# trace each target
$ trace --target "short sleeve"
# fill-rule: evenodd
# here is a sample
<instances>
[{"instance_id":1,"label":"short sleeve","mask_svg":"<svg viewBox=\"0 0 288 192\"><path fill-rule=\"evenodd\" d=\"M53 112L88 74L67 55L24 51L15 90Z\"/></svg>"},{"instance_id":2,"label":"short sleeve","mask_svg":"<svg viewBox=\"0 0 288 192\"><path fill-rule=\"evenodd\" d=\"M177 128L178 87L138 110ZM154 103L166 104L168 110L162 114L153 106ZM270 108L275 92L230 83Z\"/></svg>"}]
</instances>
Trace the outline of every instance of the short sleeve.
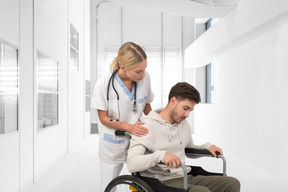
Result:
<instances>
[{"instance_id":1,"label":"short sleeve","mask_svg":"<svg viewBox=\"0 0 288 192\"><path fill-rule=\"evenodd\" d=\"M148 94L147 103L149 103L149 104L153 101L154 97L154 95L152 91L151 85L151 81L150 76L148 72L146 72L147 82L147 84L148 88L147 86Z\"/></svg>"},{"instance_id":2,"label":"short sleeve","mask_svg":"<svg viewBox=\"0 0 288 192\"><path fill-rule=\"evenodd\" d=\"M96 83L94 87L93 94L91 100L91 107L96 109L103 110L107 110L106 94L105 90L107 89L107 85L105 83L105 77L99 79Z\"/></svg>"}]
</instances>

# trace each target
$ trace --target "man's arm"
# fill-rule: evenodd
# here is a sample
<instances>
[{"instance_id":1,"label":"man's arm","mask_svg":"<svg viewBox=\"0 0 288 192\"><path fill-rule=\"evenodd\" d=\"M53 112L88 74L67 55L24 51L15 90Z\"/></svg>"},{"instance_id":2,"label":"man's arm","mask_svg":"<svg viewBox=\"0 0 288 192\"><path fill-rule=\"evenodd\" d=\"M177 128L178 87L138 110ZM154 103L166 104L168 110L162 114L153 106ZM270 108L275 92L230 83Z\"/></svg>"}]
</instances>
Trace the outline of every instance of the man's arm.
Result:
<instances>
[{"instance_id":1,"label":"man's arm","mask_svg":"<svg viewBox=\"0 0 288 192\"><path fill-rule=\"evenodd\" d=\"M152 153L145 154L147 149L145 145L145 143L149 143L149 140L145 140L146 136L140 138L139 137L135 137L135 139L131 139L130 146L129 151L128 149L127 167L130 173L131 172L138 172L146 170L154 166L159 163L164 161L164 158L166 151L156 151ZM145 142L141 142L137 141L140 140Z\"/></svg>"}]
</instances>

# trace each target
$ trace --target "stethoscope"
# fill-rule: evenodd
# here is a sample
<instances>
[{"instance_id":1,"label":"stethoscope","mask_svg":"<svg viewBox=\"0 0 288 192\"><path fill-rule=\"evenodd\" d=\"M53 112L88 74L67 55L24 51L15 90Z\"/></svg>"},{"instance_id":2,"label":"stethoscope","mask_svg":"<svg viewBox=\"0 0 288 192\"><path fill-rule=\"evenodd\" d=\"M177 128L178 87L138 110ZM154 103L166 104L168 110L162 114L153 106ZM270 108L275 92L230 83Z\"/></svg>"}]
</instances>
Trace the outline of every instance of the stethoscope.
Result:
<instances>
[{"instance_id":1,"label":"stethoscope","mask_svg":"<svg viewBox=\"0 0 288 192\"><path fill-rule=\"evenodd\" d=\"M109 80L107 90L107 97L108 113L108 117L110 122L114 122L119 121L120 117L119 100L119 95L116 89L115 88L114 83L115 75L118 71L120 69L117 69L117 70L113 72ZM110 85L112 82L112 87L117 96L117 100L118 114L118 119L116 119L116 120L110 117L109 113L110 109L109 102L109 95ZM133 106L133 110L134 112L137 111L137 106L136 95L137 87L136 82L134 82L135 92L134 91Z\"/></svg>"}]
</instances>

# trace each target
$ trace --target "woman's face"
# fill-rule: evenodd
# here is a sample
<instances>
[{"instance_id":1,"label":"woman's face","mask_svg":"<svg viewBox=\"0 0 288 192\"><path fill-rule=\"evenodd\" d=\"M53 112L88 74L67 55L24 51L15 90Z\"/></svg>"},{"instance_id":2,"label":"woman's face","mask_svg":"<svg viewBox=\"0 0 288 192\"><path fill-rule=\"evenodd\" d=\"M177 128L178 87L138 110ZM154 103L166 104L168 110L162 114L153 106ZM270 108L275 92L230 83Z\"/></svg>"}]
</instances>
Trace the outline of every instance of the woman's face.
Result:
<instances>
[{"instance_id":1,"label":"woman's face","mask_svg":"<svg viewBox=\"0 0 288 192\"><path fill-rule=\"evenodd\" d=\"M145 76L145 70L147 66L147 59L144 60L144 61L139 64L135 67L130 69L126 69L126 74L128 78L136 82L140 82Z\"/></svg>"}]
</instances>

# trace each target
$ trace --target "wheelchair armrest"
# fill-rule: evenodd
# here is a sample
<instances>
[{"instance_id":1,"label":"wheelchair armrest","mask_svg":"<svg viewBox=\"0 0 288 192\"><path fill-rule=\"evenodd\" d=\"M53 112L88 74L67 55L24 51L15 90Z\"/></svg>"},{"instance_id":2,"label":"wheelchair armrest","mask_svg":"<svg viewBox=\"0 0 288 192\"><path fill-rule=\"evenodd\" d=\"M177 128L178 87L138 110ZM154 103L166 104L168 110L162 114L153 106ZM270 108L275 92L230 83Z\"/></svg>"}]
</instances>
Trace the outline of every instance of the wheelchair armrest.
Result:
<instances>
[{"instance_id":1,"label":"wheelchair armrest","mask_svg":"<svg viewBox=\"0 0 288 192\"><path fill-rule=\"evenodd\" d=\"M205 149L186 148L185 149L185 153L187 157L213 157L211 153L210 154L209 150ZM224 176L228 175L226 173L226 160L224 156L220 155L220 153L218 152L216 152L216 157L222 159L223 161L223 174Z\"/></svg>"},{"instance_id":2,"label":"wheelchair armrest","mask_svg":"<svg viewBox=\"0 0 288 192\"><path fill-rule=\"evenodd\" d=\"M185 154L189 156L212 156L212 155L209 150L205 149L188 148L185 148ZM218 159L218 156L221 154L217 151L216 154Z\"/></svg>"}]
</instances>

